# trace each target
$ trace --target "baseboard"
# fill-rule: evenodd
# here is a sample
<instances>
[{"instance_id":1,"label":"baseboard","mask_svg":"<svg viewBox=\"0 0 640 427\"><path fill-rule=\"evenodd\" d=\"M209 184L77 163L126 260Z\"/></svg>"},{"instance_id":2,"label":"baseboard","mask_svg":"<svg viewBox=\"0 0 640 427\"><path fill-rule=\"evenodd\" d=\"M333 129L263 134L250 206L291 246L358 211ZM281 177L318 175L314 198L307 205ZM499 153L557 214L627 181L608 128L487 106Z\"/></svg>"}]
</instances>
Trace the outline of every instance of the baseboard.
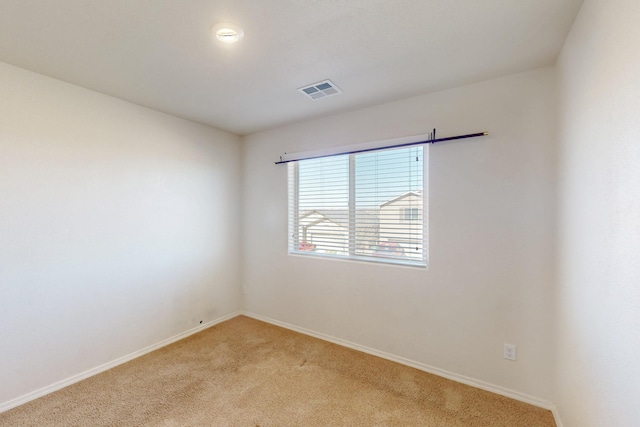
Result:
<instances>
[{"instance_id":1,"label":"baseboard","mask_svg":"<svg viewBox=\"0 0 640 427\"><path fill-rule=\"evenodd\" d=\"M512 390L441 369L408 359L377 350L341 339L330 336L293 325L250 312L242 311L241 314L255 319L333 343L382 358L408 366L461 383L478 388L523 402L552 411L558 427L562 426L551 402Z\"/></svg>"},{"instance_id":2,"label":"baseboard","mask_svg":"<svg viewBox=\"0 0 640 427\"><path fill-rule=\"evenodd\" d=\"M559 414L555 405L552 405L551 411L553 415L556 425L556 427L563 427L563 423L562 422Z\"/></svg>"},{"instance_id":3,"label":"baseboard","mask_svg":"<svg viewBox=\"0 0 640 427\"><path fill-rule=\"evenodd\" d=\"M273 319L246 311L237 311L186 331L117 359L24 395L0 404L0 413L21 405L105 371L173 343L220 323L240 315L244 315L277 326L330 342L408 366L455 381L540 407L551 411L557 427L563 427L557 408L551 402L485 382L434 367L354 343Z\"/></svg>"},{"instance_id":4,"label":"baseboard","mask_svg":"<svg viewBox=\"0 0 640 427\"><path fill-rule=\"evenodd\" d=\"M110 369L134 359L192 335L217 324L235 317L242 313L237 311L230 314L208 322L164 340L119 358L55 383L6 402L0 404L0 413L21 405L85 379Z\"/></svg>"}]
</instances>

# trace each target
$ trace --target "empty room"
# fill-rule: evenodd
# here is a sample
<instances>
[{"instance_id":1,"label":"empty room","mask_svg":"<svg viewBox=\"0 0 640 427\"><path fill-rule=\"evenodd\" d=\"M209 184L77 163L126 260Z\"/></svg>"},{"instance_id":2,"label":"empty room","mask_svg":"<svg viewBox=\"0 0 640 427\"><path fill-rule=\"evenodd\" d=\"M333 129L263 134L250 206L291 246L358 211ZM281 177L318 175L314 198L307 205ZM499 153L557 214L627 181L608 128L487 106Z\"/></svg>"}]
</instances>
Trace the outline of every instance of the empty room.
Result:
<instances>
[{"instance_id":1,"label":"empty room","mask_svg":"<svg viewBox=\"0 0 640 427\"><path fill-rule=\"evenodd\" d=\"M640 2L633 0L0 0L0 426L378 426L631 427L640 425L640 148Z\"/></svg>"}]
</instances>

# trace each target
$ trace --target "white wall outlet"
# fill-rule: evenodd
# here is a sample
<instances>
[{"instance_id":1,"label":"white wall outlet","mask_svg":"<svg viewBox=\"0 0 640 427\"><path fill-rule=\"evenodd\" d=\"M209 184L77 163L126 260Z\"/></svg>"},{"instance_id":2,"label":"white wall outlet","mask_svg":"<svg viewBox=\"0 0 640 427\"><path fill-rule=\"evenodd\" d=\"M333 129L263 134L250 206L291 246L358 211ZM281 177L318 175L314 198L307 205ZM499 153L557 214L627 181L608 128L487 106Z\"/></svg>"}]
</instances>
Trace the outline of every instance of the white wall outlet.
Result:
<instances>
[{"instance_id":1,"label":"white wall outlet","mask_svg":"<svg viewBox=\"0 0 640 427\"><path fill-rule=\"evenodd\" d=\"M516 345L510 344L506 344L505 342L504 347L504 357L505 359L515 361L516 359Z\"/></svg>"},{"instance_id":2,"label":"white wall outlet","mask_svg":"<svg viewBox=\"0 0 640 427\"><path fill-rule=\"evenodd\" d=\"M242 294L245 295L247 294L247 290L245 286L242 286Z\"/></svg>"}]
</instances>

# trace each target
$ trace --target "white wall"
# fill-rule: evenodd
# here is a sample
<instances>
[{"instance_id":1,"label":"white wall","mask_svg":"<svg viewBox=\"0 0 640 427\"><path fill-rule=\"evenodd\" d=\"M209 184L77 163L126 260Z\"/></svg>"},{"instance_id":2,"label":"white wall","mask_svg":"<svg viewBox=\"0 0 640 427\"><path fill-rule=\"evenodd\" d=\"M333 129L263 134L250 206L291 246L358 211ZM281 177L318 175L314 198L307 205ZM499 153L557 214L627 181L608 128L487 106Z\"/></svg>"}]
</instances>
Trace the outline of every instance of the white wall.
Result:
<instances>
[{"instance_id":1,"label":"white wall","mask_svg":"<svg viewBox=\"0 0 640 427\"><path fill-rule=\"evenodd\" d=\"M244 264L245 308L250 312L522 393L544 401L551 400L551 393L555 212L555 69L548 68L303 123L246 137L244 145ZM488 130L491 136L433 146L430 152L430 268L425 269L287 256L287 202L286 167L272 164L284 152L296 152L429 132L435 126L440 137ZM517 344L520 357L516 363L502 359L504 342Z\"/></svg>"},{"instance_id":2,"label":"white wall","mask_svg":"<svg viewBox=\"0 0 640 427\"><path fill-rule=\"evenodd\" d=\"M640 27L640 3L636 0L587 0L575 22L558 64L561 92L559 224L560 235L557 337L556 402L565 427L627 427L640 425L640 270Z\"/></svg>"},{"instance_id":3,"label":"white wall","mask_svg":"<svg viewBox=\"0 0 640 427\"><path fill-rule=\"evenodd\" d=\"M141 349L232 312L240 308L239 275L240 146L238 137L0 63L0 404Z\"/></svg>"}]
</instances>

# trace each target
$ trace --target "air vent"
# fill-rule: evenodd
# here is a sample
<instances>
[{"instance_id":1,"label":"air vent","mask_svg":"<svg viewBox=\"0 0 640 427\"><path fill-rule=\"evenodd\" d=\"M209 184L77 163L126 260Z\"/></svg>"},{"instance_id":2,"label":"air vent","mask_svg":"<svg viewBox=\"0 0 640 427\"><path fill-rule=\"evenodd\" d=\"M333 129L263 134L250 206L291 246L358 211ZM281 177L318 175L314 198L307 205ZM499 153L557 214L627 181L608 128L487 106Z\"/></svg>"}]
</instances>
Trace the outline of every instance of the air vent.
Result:
<instances>
[{"instance_id":1,"label":"air vent","mask_svg":"<svg viewBox=\"0 0 640 427\"><path fill-rule=\"evenodd\" d=\"M313 100L324 98L333 95L338 94L343 92L333 83L329 80L325 80L305 87L299 88L298 90Z\"/></svg>"}]
</instances>

